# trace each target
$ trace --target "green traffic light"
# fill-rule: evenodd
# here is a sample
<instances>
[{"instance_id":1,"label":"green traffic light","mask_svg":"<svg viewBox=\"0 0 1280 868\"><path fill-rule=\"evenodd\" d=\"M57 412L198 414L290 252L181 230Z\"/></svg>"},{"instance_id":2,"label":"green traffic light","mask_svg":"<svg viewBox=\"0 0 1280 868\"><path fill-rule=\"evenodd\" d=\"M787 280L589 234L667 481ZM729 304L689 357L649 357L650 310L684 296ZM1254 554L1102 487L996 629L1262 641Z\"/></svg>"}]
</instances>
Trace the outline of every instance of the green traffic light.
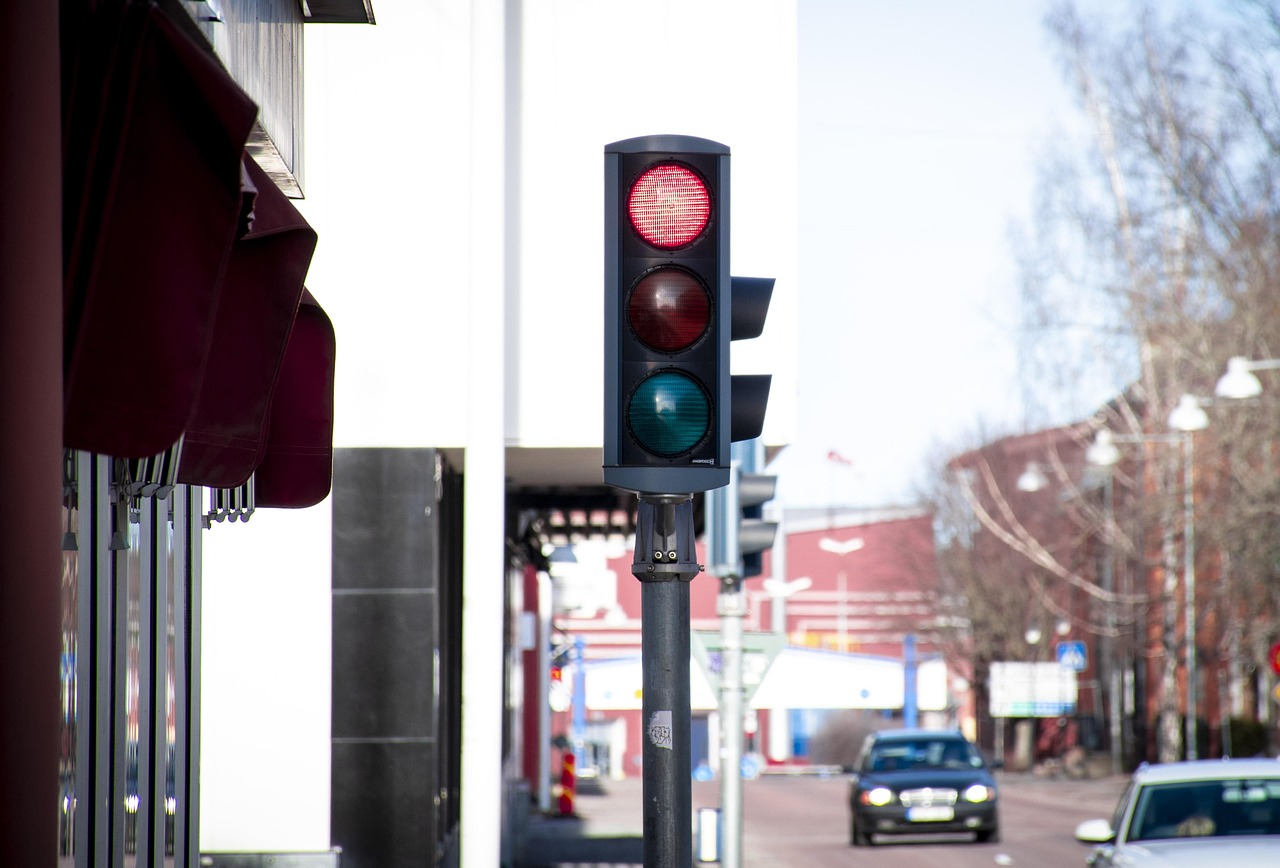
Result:
<instances>
[{"instance_id":1,"label":"green traffic light","mask_svg":"<svg viewBox=\"0 0 1280 868\"><path fill-rule=\"evenodd\" d=\"M705 391L691 376L675 370L664 370L651 375L639 384L631 395L627 410L627 419L632 435L643 449L661 457L672 458L690 451L706 437L710 426L711 412L710 401Z\"/></svg>"}]
</instances>

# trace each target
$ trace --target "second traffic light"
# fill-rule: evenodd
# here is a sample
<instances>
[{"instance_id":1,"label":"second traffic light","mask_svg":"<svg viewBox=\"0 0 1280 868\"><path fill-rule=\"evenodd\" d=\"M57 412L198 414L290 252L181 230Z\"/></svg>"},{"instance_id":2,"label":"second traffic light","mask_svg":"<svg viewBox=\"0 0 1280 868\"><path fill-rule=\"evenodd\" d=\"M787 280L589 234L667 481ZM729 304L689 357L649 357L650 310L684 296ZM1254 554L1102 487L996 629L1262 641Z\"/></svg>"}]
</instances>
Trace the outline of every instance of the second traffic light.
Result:
<instances>
[{"instance_id":1,"label":"second traffic light","mask_svg":"<svg viewBox=\"0 0 1280 868\"><path fill-rule=\"evenodd\" d=\"M773 281L729 277L729 148L719 143L688 136L648 136L616 142L605 147L605 331L604 482L619 488L649 494L700 492L724 486L729 481L730 442L759 436L768 394L769 377L729 377L729 341L761 333Z\"/></svg>"},{"instance_id":2,"label":"second traffic light","mask_svg":"<svg viewBox=\"0 0 1280 868\"><path fill-rule=\"evenodd\" d=\"M707 570L710 574L741 579L759 576L763 571L763 553L774 546L779 523L763 519L763 505L775 497L777 476L755 472L762 446L758 443L738 443L734 448L736 461L732 469L730 483L721 489L707 493L705 500L705 522L707 545Z\"/></svg>"}]
</instances>

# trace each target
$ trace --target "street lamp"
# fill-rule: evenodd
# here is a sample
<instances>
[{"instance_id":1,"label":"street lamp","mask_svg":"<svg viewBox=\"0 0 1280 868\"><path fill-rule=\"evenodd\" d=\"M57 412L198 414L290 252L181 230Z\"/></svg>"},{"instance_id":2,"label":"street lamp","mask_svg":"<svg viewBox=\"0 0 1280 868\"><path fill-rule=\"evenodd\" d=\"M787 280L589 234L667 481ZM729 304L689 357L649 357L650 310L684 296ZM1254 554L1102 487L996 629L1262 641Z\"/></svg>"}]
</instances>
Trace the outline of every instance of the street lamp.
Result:
<instances>
[{"instance_id":1,"label":"street lamp","mask_svg":"<svg viewBox=\"0 0 1280 868\"><path fill-rule=\"evenodd\" d=\"M1215 388L1215 394L1220 398L1235 400L1254 398L1262 393L1262 384L1253 372L1261 370L1271 370L1280 369L1280 359L1250 360L1240 355L1228 359L1226 372L1218 381ZM1225 720L1230 721L1228 715Z\"/></svg>"},{"instance_id":2,"label":"street lamp","mask_svg":"<svg viewBox=\"0 0 1280 868\"><path fill-rule=\"evenodd\" d=\"M1183 496L1185 541L1184 546L1185 600L1187 687L1186 753L1189 760L1198 759L1197 734L1198 695L1197 682L1196 583L1195 570L1193 462L1193 432L1207 428L1209 420L1198 399L1185 393L1170 415L1168 423L1171 428L1182 432L1184 456L1184 491Z\"/></svg>"},{"instance_id":3,"label":"street lamp","mask_svg":"<svg viewBox=\"0 0 1280 868\"><path fill-rule=\"evenodd\" d=\"M1214 392L1221 398L1242 399L1256 397L1261 393L1262 387L1260 382L1253 372L1259 370L1280 369L1280 359L1251 360L1239 356L1228 359L1226 372L1218 381Z\"/></svg>"},{"instance_id":4,"label":"street lamp","mask_svg":"<svg viewBox=\"0 0 1280 868\"><path fill-rule=\"evenodd\" d=\"M864 548L865 542L860 536L841 541L836 540L829 537L822 537L818 544L820 549L835 554L841 558L837 577L839 598L837 616L838 633L841 653L847 651L847 628L846 595L847 574L844 565L844 556Z\"/></svg>"},{"instance_id":5,"label":"street lamp","mask_svg":"<svg viewBox=\"0 0 1280 868\"><path fill-rule=\"evenodd\" d=\"M1020 491L1030 493L1038 492L1048 486L1049 482L1038 462L1032 461L1027 464L1025 469L1016 482L1016 488Z\"/></svg>"},{"instance_id":6,"label":"street lamp","mask_svg":"<svg viewBox=\"0 0 1280 868\"><path fill-rule=\"evenodd\" d=\"M1104 591L1111 593L1115 592L1114 553L1110 534L1114 523L1114 481L1111 469L1120 457L1111 432L1107 429L1100 429L1094 441L1086 450L1086 461L1095 466L1105 467L1107 471L1104 480L1104 506L1107 538L1102 570L1102 582ZM1109 602L1106 611L1106 622L1113 635L1106 637L1109 652L1106 656L1109 669L1107 677L1108 702L1110 706L1109 725L1109 735L1113 773L1121 773L1123 765L1123 712L1120 706L1121 699L1120 668L1117 664L1115 627L1116 623L1115 602Z\"/></svg>"},{"instance_id":7,"label":"street lamp","mask_svg":"<svg viewBox=\"0 0 1280 868\"><path fill-rule=\"evenodd\" d=\"M795 594L811 587L813 583L810 577L800 577L790 581L778 578L769 578L764 580L763 585L764 589L771 599L771 612L772 630L786 639L788 635L787 626L786 601ZM787 708L769 708L768 754L771 759L780 761L791 756L791 737L790 714Z\"/></svg>"},{"instance_id":8,"label":"street lamp","mask_svg":"<svg viewBox=\"0 0 1280 868\"><path fill-rule=\"evenodd\" d=\"M808 577L801 577L790 581L774 578L764 579L763 588L772 600L771 609L771 621L772 631L783 635L787 635L786 601L795 594L812 586L812 579Z\"/></svg>"},{"instance_id":9,"label":"street lamp","mask_svg":"<svg viewBox=\"0 0 1280 868\"><path fill-rule=\"evenodd\" d=\"M1099 668L1104 664L1107 668L1110 744L1113 773L1121 773L1123 764L1122 747L1122 716L1120 708L1120 671L1108 637L1099 637ZM1100 429L1094 443L1087 448L1086 459L1091 464L1110 467L1120 458L1110 430ZM1030 461L1015 483L1019 491L1035 493L1047 488L1049 481L1038 462ZM1114 579L1111 550L1108 545L1106 558L1103 563L1102 589L1109 594L1114 592ZM1108 523L1112 521L1111 473L1107 473L1105 484L1105 501ZM1028 628L1025 637L1028 644L1037 645L1042 637L1040 629L1034 626ZM1054 630L1059 637L1065 637L1070 630L1070 622L1060 618ZM1108 604L1107 623L1114 633L1115 619L1114 604Z\"/></svg>"},{"instance_id":10,"label":"street lamp","mask_svg":"<svg viewBox=\"0 0 1280 868\"><path fill-rule=\"evenodd\" d=\"M1100 429L1086 453L1086 461L1099 466L1110 467L1119 462L1120 454L1115 442L1167 442L1174 438L1181 443L1183 452L1184 572L1184 620L1186 636L1185 654L1187 677L1186 719L1185 732L1187 759L1198 759L1198 692L1197 687L1195 542L1194 533L1194 480L1193 433L1208 427L1209 419L1203 408L1205 400L1184 393L1168 418L1168 426L1179 433L1170 437L1159 435L1115 435L1107 429ZM1108 558L1106 574L1110 574L1110 562ZM1112 506L1108 496L1108 510ZM1109 510L1108 522L1113 518Z\"/></svg>"}]
</instances>

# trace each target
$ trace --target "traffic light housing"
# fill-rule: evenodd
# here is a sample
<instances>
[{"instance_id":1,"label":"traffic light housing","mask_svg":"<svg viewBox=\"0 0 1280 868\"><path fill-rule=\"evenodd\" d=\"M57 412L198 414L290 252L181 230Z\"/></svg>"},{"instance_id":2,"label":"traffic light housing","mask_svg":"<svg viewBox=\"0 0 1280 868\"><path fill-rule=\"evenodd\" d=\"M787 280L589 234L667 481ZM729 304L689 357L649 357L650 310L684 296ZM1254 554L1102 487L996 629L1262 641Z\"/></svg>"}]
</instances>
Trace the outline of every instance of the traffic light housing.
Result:
<instances>
[{"instance_id":1,"label":"traffic light housing","mask_svg":"<svg viewBox=\"0 0 1280 868\"><path fill-rule=\"evenodd\" d=\"M729 482L730 442L760 435L770 382L767 376L729 377L729 344L732 339L757 336L763 327L773 280L733 278L729 276L729 149L722 144L691 136L647 136L616 142L605 147L605 377L603 471L606 484L643 494L693 493L722 487Z\"/></svg>"},{"instance_id":2,"label":"traffic light housing","mask_svg":"<svg viewBox=\"0 0 1280 868\"><path fill-rule=\"evenodd\" d=\"M763 570L763 553L774 545L779 523L763 519L763 505L775 497L777 476L754 472L756 444L738 444L734 449L736 460L732 468L730 484L706 495L707 571L714 575L744 579L760 575Z\"/></svg>"},{"instance_id":3,"label":"traffic light housing","mask_svg":"<svg viewBox=\"0 0 1280 868\"><path fill-rule=\"evenodd\" d=\"M742 568L741 577L748 578L759 576L763 571L763 553L774 545L778 524L763 518L763 504L773 499L776 491L777 476L762 474L739 472L739 504L740 516L738 536Z\"/></svg>"}]
</instances>

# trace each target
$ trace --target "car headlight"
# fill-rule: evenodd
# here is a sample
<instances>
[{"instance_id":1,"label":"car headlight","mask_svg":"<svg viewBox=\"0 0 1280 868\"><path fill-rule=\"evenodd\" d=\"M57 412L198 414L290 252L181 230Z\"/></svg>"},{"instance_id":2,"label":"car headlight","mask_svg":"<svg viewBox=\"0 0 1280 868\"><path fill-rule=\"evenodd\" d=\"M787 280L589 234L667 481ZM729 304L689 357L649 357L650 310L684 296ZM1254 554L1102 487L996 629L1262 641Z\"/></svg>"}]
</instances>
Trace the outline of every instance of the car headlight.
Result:
<instances>
[{"instance_id":1,"label":"car headlight","mask_svg":"<svg viewBox=\"0 0 1280 868\"><path fill-rule=\"evenodd\" d=\"M871 805L879 807L889 804L893 799L893 794L891 790L885 787L875 787L861 793L860 798L861 803L865 805Z\"/></svg>"},{"instance_id":2,"label":"car headlight","mask_svg":"<svg viewBox=\"0 0 1280 868\"><path fill-rule=\"evenodd\" d=\"M995 799L996 792L994 788L981 784L973 784L963 791L963 800L976 803Z\"/></svg>"}]
</instances>

